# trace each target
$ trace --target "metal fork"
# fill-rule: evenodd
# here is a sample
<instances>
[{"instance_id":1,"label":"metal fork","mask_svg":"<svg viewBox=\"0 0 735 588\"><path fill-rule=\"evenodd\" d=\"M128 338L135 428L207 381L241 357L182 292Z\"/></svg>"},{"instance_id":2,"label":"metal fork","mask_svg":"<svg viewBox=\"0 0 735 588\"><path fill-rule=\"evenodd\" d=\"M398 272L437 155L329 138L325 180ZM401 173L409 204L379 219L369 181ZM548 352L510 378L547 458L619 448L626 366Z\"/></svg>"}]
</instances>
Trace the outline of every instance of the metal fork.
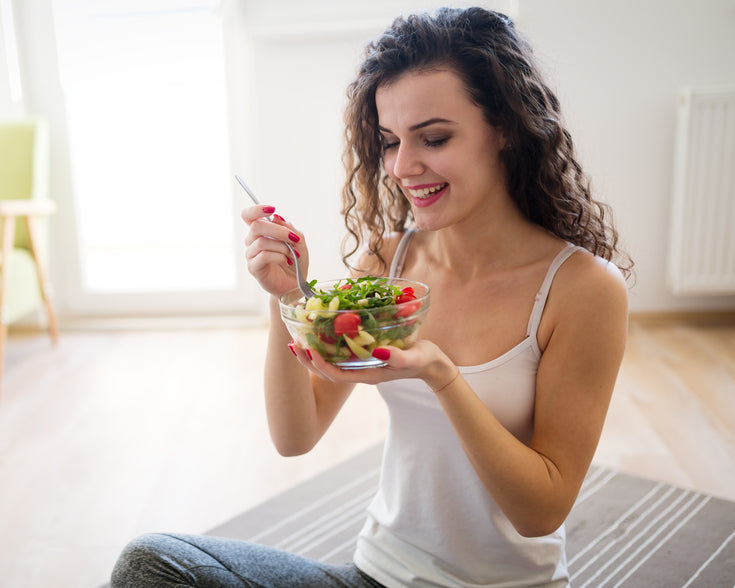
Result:
<instances>
[{"instance_id":1,"label":"metal fork","mask_svg":"<svg viewBox=\"0 0 735 588\"><path fill-rule=\"evenodd\" d=\"M283 241L291 253L293 260L299 289L307 299L312 297L316 294L309 285L304 276L302 275L297 256L293 248L290 243ZM235 178L251 199L256 205L260 205L259 201L252 191L248 187L239 175L235 174ZM268 216L268 220L272 222L272 217Z\"/></svg>"}]
</instances>

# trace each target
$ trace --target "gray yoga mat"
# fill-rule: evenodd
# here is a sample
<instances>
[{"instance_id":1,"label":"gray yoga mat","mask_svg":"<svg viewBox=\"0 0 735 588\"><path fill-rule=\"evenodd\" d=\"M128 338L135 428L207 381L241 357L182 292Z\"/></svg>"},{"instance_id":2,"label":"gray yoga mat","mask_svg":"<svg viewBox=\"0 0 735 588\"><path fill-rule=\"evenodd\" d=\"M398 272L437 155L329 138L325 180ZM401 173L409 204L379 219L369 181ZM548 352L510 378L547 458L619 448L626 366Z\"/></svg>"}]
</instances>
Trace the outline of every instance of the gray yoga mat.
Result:
<instances>
[{"instance_id":1,"label":"gray yoga mat","mask_svg":"<svg viewBox=\"0 0 735 588\"><path fill-rule=\"evenodd\" d=\"M567 553L573 588L733 588L735 584L735 503L685 489L624 474L594 465L590 470L567 522ZM356 536L364 521L366 508L377 487L382 446L377 445L210 530L205 534L254 541L283 548L313 558L334 563L351 561Z\"/></svg>"}]
</instances>

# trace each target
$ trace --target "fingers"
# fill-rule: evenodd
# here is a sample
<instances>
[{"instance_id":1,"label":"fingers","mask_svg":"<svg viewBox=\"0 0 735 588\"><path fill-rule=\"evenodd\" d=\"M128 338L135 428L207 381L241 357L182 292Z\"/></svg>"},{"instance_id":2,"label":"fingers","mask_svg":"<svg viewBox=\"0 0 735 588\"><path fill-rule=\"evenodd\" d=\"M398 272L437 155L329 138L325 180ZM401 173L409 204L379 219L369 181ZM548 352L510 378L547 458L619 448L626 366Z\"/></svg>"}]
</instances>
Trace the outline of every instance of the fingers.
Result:
<instances>
[{"instance_id":1,"label":"fingers","mask_svg":"<svg viewBox=\"0 0 735 588\"><path fill-rule=\"evenodd\" d=\"M246 260L247 268L250 274L260 281L262 280L264 286L269 292L270 290L267 286L270 282L269 278L274 270L280 271L282 268L283 273L290 276L293 273L290 267L293 263L290 258L289 254L284 247L284 251L267 251L259 250L251 251L250 249L246 250Z\"/></svg>"},{"instance_id":2,"label":"fingers","mask_svg":"<svg viewBox=\"0 0 735 588\"><path fill-rule=\"evenodd\" d=\"M395 379L401 375L385 367L377 367L354 370L348 370L342 369L326 361L314 350L307 347L301 347L298 342L292 340L288 347L292 353L304 367L321 379L334 382L341 382L375 384L391 379ZM391 348L399 352L399 348Z\"/></svg>"},{"instance_id":3,"label":"fingers","mask_svg":"<svg viewBox=\"0 0 735 588\"><path fill-rule=\"evenodd\" d=\"M296 287L295 276L294 259L286 244L287 242L293 247L295 256L300 259L300 268L306 272L308 268L308 250L302 233L275 212L274 207L267 205L257 205L241 210L241 216L248 228L244 241L246 246L245 253L248 272L259 282L261 287L271 294L277 296L288 290Z\"/></svg>"},{"instance_id":4,"label":"fingers","mask_svg":"<svg viewBox=\"0 0 735 588\"><path fill-rule=\"evenodd\" d=\"M261 221L263 220L271 222L275 226L283 226L288 227L293 230L293 227L283 217L278 214L275 214L275 207L268 205L258 205L243 209L241 212L241 217L248 226L252 226L257 221Z\"/></svg>"},{"instance_id":5,"label":"fingers","mask_svg":"<svg viewBox=\"0 0 735 588\"><path fill-rule=\"evenodd\" d=\"M386 361L390 359L391 355L390 349L386 347L378 347L373 349L371 354L375 358L382 361Z\"/></svg>"},{"instance_id":6,"label":"fingers","mask_svg":"<svg viewBox=\"0 0 735 588\"><path fill-rule=\"evenodd\" d=\"M271 263L283 263L285 256L287 265L291 265L291 254L284 242L266 237L256 237L246 248L245 253L248 264L256 262L265 265Z\"/></svg>"},{"instance_id":7,"label":"fingers","mask_svg":"<svg viewBox=\"0 0 735 588\"><path fill-rule=\"evenodd\" d=\"M293 248L297 258L301 258L306 252L306 247L303 236L299 231L279 215L273 214L272 222L268 217L267 212L272 211L273 207L257 205L243 210L241 214L249 229L244 241L247 248L246 255L249 262L259 256L264 252L278 253L285 257L286 262L289 266L293 264L289 250L284 243L288 242ZM263 256L261 260L269 259L272 263L273 256Z\"/></svg>"},{"instance_id":8,"label":"fingers","mask_svg":"<svg viewBox=\"0 0 735 588\"><path fill-rule=\"evenodd\" d=\"M249 246L260 237L264 237L275 240L282 241L287 241L293 246L295 250L299 251L299 255L303 253L304 245L304 235L278 214L273 214L272 219L269 219L268 210L273 211L273 207L259 205L254 207L247 208L242 211L241 216L250 229L245 239L245 244Z\"/></svg>"},{"instance_id":9,"label":"fingers","mask_svg":"<svg viewBox=\"0 0 735 588\"><path fill-rule=\"evenodd\" d=\"M373 350L372 356L387 363L383 366L354 370L341 369L323 359L315 350L300 346L297 342L293 341L288 346L292 353L304 367L322 379L337 382L363 383L372 385L401 378L421 378L434 389L433 379L446 381L445 372L450 371L450 375L458 373L458 369L439 349L436 345L425 340L419 340L414 346L407 350L391 346L380 347Z\"/></svg>"},{"instance_id":10,"label":"fingers","mask_svg":"<svg viewBox=\"0 0 735 588\"><path fill-rule=\"evenodd\" d=\"M243 209L241 212L241 216L247 225L251 225L255 220L264 219L275 212L275 207L268 205L258 205Z\"/></svg>"},{"instance_id":11,"label":"fingers","mask_svg":"<svg viewBox=\"0 0 735 588\"><path fill-rule=\"evenodd\" d=\"M308 348L302 347L295 341L291 341L288 347L291 352L304 367L322 379L330 381L337 381L340 370L325 361L317 352Z\"/></svg>"}]
</instances>

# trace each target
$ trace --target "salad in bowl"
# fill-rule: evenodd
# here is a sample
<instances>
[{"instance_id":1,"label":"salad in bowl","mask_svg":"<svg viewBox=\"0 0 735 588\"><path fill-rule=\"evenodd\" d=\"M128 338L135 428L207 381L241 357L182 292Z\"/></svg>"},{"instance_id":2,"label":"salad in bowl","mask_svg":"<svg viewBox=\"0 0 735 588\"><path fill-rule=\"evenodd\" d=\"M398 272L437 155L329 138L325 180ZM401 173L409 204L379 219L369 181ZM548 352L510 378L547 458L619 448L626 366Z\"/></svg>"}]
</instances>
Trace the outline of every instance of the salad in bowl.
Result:
<instances>
[{"instance_id":1,"label":"salad in bowl","mask_svg":"<svg viewBox=\"0 0 735 588\"><path fill-rule=\"evenodd\" d=\"M301 345L317 352L327 361L343 369L357 369L382 366L387 363L372 356L372 349L389 345L407 350L417 339L419 327L429 307L429 288L424 283L409 280L367 276L358 278L309 283L316 294L306 300L298 288L288 291L280 297L281 316L292 338Z\"/></svg>"}]
</instances>

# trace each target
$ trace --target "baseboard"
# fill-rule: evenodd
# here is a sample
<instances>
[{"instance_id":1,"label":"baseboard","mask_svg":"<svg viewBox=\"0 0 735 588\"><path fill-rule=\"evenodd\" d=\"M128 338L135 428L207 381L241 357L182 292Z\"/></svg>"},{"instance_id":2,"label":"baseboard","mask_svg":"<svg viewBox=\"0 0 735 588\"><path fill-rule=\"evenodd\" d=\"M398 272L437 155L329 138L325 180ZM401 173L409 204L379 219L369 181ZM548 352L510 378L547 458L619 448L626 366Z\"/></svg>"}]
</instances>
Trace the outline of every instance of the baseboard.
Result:
<instances>
[{"instance_id":1,"label":"baseboard","mask_svg":"<svg viewBox=\"0 0 735 588\"><path fill-rule=\"evenodd\" d=\"M726 310L722 311L673 311L651 312L630 312L629 319L632 324L655 325L664 325L681 324L701 326L728 326L735 325L735 310Z\"/></svg>"},{"instance_id":2,"label":"baseboard","mask_svg":"<svg viewBox=\"0 0 735 588\"><path fill-rule=\"evenodd\" d=\"M268 326L268 318L263 315L251 315L215 316L160 316L124 317L59 317L59 330L64 331L129 330L156 330L214 328L259 328ZM652 325L666 325L681 324L703 326L735 326L735 309L722 311L676 311L630 312L629 319L631 324ZM42 323L20 322L10 325L9 330L11 334L33 334L46 332L46 326Z\"/></svg>"},{"instance_id":3,"label":"baseboard","mask_svg":"<svg viewBox=\"0 0 735 588\"><path fill-rule=\"evenodd\" d=\"M105 316L63 317L58 318L58 327L61 332L80 331L121 331L194 329L261 328L267 326L269 320L264 315L248 314L241 315L183 316L139 316L109 317ZM46 325L38 323L17 323L9 326L9 333L14 334L33 334L46 332Z\"/></svg>"}]
</instances>

